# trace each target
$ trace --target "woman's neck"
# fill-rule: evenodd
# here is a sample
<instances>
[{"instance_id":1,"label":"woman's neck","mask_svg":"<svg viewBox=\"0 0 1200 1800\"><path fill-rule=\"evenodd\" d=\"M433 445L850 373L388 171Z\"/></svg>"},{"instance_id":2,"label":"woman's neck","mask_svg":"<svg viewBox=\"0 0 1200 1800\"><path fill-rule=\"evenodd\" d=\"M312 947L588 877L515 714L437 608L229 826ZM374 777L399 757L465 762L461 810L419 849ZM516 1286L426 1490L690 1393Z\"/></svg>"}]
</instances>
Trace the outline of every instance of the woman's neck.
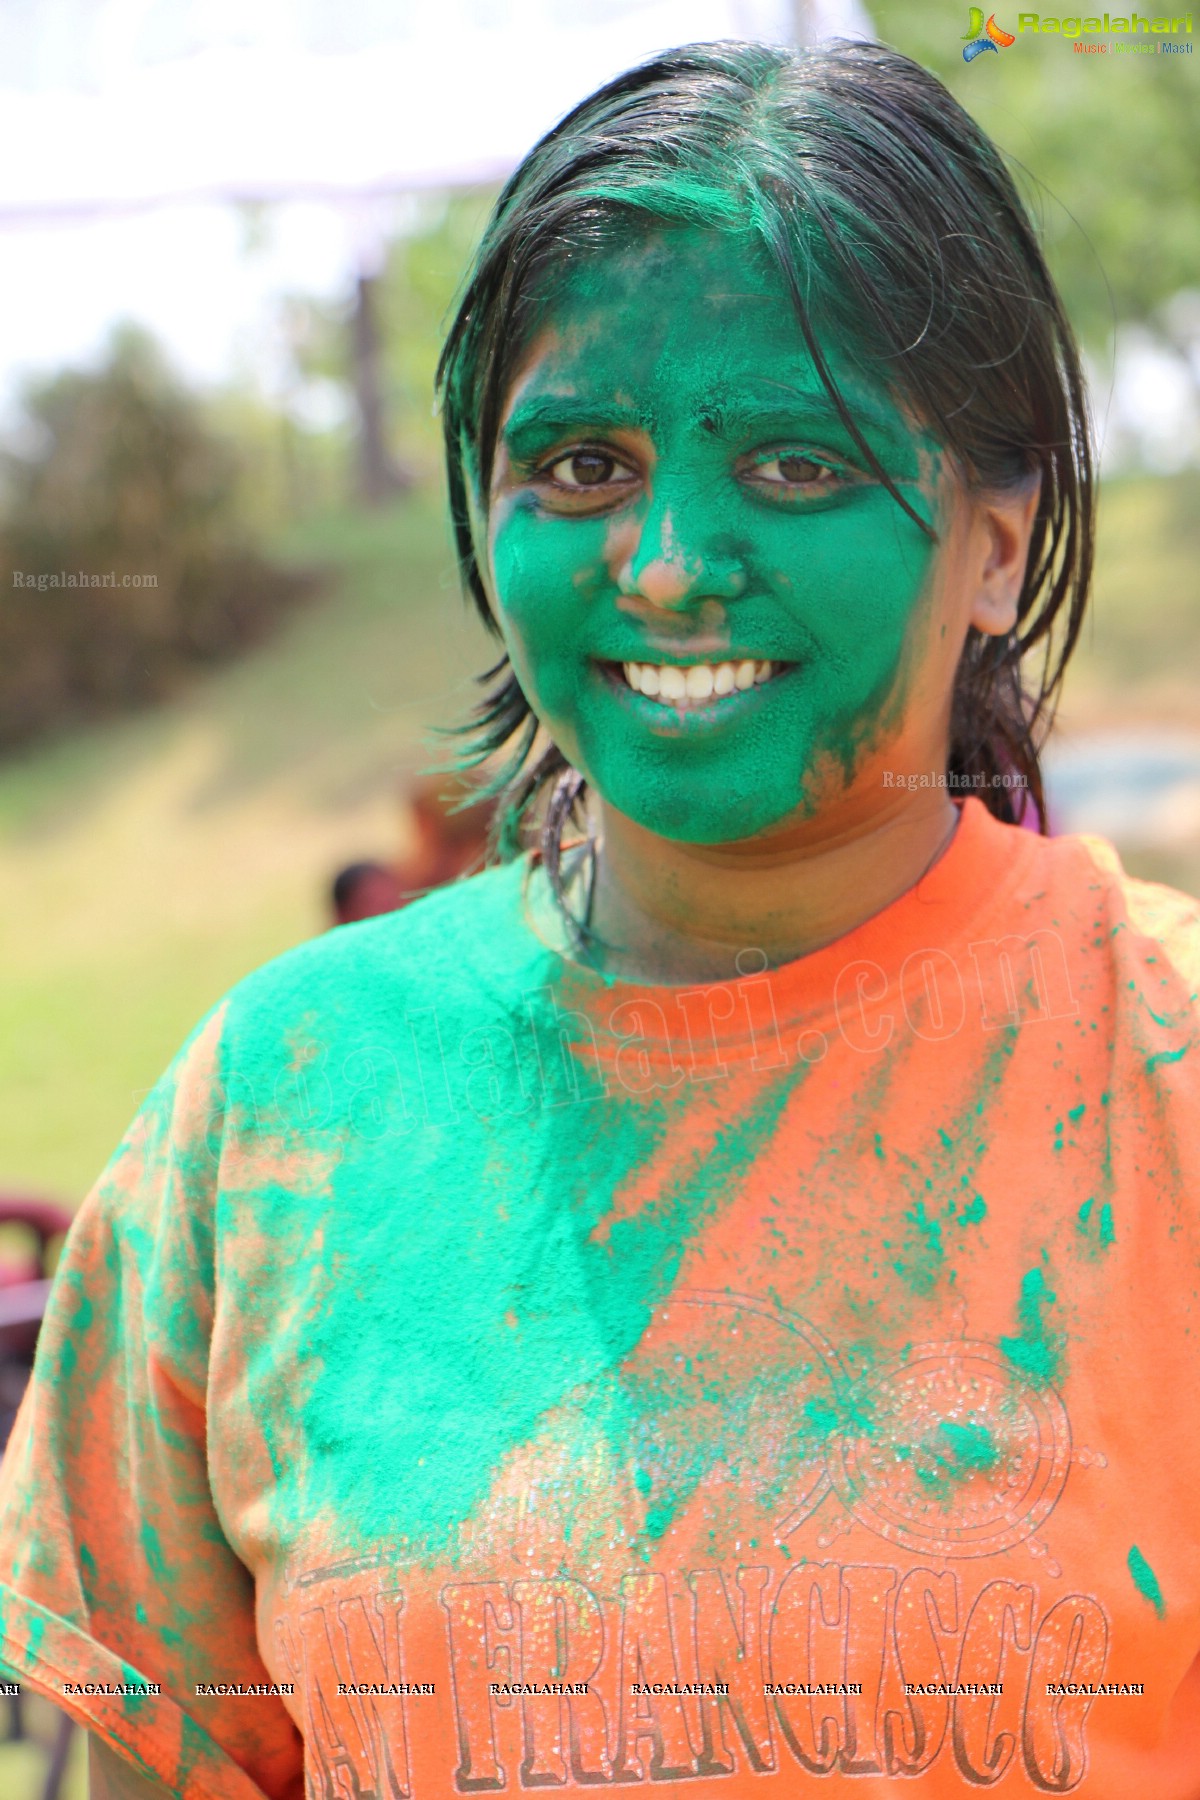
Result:
<instances>
[{"instance_id":1,"label":"woman's neck","mask_svg":"<svg viewBox=\"0 0 1200 1800\"><path fill-rule=\"evenodd\" d=\"M801 825L752 842L714 847L663 840L605 806L591 914L595 962L607 973L656 985L725 980L747 971L739 953L762 952L769 967L791 962L849 933L914 886L949 846L959 814L944 790L899 793L890 808L867 817Z\"/></svg>"}]
</instances>

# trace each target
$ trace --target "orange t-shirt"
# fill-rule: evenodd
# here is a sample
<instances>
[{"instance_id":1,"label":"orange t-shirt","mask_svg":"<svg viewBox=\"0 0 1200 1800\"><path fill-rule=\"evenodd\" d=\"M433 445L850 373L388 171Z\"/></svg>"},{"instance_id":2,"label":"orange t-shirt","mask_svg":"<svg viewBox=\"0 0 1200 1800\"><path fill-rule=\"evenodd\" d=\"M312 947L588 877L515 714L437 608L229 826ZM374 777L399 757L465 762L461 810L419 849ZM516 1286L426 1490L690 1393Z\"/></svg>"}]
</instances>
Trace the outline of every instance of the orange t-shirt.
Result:
<instances>
[{"instance_id":1,"label":"orange t-shirt","mask_svg":"<svg viewBox=\"0 0 1200 1800\"><path fill-rule=\"evenodd\" d=\"M1200 1793L1200 936L1193 902L1125 877L1104 845L1002 827L970 799L948 852L916 887L842 940L789 966L706 986L646 989L589 974L543 941L541 874L517 863L297 950L245 981L199 1029L146 1105L72 1230L0 1486L0 1657L187 1800L395 1800L663 1784L679 1799L786 1800L810 1780L851 1796L1077 1793L1093 1800L1196 1800Z\"/></svg>"}]
</instances>

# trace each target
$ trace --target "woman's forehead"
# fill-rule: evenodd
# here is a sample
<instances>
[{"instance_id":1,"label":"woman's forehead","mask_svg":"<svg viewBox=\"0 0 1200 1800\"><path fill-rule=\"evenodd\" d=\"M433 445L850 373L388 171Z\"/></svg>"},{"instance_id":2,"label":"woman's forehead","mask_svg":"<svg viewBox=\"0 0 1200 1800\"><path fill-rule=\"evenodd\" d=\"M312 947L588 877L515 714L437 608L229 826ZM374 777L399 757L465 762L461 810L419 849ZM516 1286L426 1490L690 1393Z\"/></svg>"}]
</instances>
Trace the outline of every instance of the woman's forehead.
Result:
<instances>
[{"instance_id":1,"label":"woman's forehead","mask_svg":"<svg viewBox=\"0 0 1200 1800\"><path fill-rule=\"evenodd\" d=\"M695 323L707 315L724 320L748 306L776 310L785 304L788 325L794 317L784 277L755 232L647 223L571 259L555 273L539 312L541 325L554 327L560 335L605 335L614 316L668 324L684 315Z\"/></svg>"},{"instance_id":2,"label":"woman's forehead","mask_svg":"<svg viewBox=\"0 0 1200 1800\"><path fill-rule=\"evenodd\" d=\"M755 233L676 226L648 227L589 255L560 275L540 312L538 326L508 386L503 411L504 428L520 414L545 420L557 407L569 427L572 405L601 401L646 427L653 418L680 408L717 435L759 415L803 407L807 414L840 416L808 347L784 276ZM897 403L848 334L826 324L820 331L820 349L843 398L864 427L908 431Z\"/></svg>"}]
</instances>

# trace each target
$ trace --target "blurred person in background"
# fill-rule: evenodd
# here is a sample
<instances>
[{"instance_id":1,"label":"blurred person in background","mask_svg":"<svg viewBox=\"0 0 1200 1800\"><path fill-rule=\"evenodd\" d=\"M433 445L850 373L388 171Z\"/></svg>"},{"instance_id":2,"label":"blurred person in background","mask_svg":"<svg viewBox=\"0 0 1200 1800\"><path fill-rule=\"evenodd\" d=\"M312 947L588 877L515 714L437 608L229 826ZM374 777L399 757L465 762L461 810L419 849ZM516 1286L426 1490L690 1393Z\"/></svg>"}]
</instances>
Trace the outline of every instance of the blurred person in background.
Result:
<instances>
[{"instance_id":1,"label":"blurred person in background","mask_svg":"<svg viewBox=\"0 0 1200 1800\"><path fill-rule=\"evenodd\" d=\"M307 944L243 981L189 1038L73 1226L0 1488L2 1658L88 1725L102 1793L238 1800L668 1785L681 1799L790 1800L815 1775L829 1793L961 1797L994 1783L1097 1800L1194 1800L1200 1789L1199 1079L1197 906L1126 875L1104 844L1018 829L1013 771L1044 821L1038 746L1088 600L1093 529L1092 468L1079 355L1029 220L996 148L927 71L862 42L799 54L763 45L694 46L664 55L593 94L532 151L499 199L449 335L440 377L454 523L465 583L506 650L475 720L474 752L511 758L498 865L388 916Z\"/></svg>"},{"instance_id":2,"label":"blurred person in background","mask_svg":"<svg viewBox=\"0 0 1200 1800\"><path fill-rule=\"evenodd\" d=\"M357 861L342 868L334 877L329 893L334 925L349 924L390 912L404 904L405 894L395 873L380 863L372 861Z\"/></svg>"},{"instance_id":3,"label":"blurred person in background","mask_svg":"<svg viewBox=\"0 0 1200 1800\"><path fill-rule=\"evenodd\" d=\"M434 775L417 780L408 794L412 829L412 847L397 865L400 882L411 898L480 869L485 862L495 824L495 803L485 786L469 798L460 784L456 791L447 790L445 778Z\"/></svg>"},{"instance_id":4,"label":"blurred person in background","mask_svg":"<svg viewBox=\"0 0 1200 1800\"><path fill-rule=\"evenodd\" d=\"M447 792L443 778L431 775L414 784L407 797L411 823L411 848L392 866L364 859L341 868L331 884L330 903L334 924L350 923L392 911L444 884L483 867L494 822L494 804L482 795L464 807L461 794Z\"/></svg>"}]
</instances>

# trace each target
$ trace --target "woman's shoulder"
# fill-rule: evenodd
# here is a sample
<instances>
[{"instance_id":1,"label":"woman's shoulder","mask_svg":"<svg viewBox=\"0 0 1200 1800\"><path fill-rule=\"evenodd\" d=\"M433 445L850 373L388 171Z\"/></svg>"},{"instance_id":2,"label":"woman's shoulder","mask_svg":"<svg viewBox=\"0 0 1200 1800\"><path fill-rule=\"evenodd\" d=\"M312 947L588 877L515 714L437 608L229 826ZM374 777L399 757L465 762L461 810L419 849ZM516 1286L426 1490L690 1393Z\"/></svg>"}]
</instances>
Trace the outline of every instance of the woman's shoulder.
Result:
<instances>
[{"instance_id":1,"label":"woman's shoulder","mask_svg":"<svg viewBox=\"0 0 1200 1800\"><path fill-rule=\"evenodd\" d=\"M1117 956L1136 946L1139 952L1157 946L1167 958L1200 973L1200 899L1167 885L1131 874L1123 865L1119 852L1107 839L1079 832L1037 840L1037 851L1030 873L1033 884L1046 889L1064 911L1068 910L1085 926L1105 927Z\"/></svg>"},{"instance_id":2,"label":"woman's shoulder","mask_svg":"<svg viewBox=\"0 0 1200 1800\"><path fill-rule=\"evenodd\" d=\"M409 1011L421 1006L461 1007L508 986L533 981L546 952L526 922L524 898L526 862L522 858L446 885L391 913L357 923L337 926L267 962L237 984L225 999L228 1025L241 1032L266 1019L282 1025L287 1019L354 1018L360 1022L372 1015Z\"/></svg>"},{"instance_id":3,"label":"woman's shoulder","mask_svg":"<svg viewBox=\"0 0 1200 1800\"><path fill-rule=\"evenodd\" d=\"M1174 888L1129 874L1111 842L1083 833L1034 840L1015 890L1013 915L1037 920L1038 934L1053 953L1062 946L1063 960L1087 991L1106 994L1118 1029L1138 1019L1135 1035L1140 1038L1143 1025L1169 1031L1171 1060L1178 1042L1200 1036L1200 900Z\"/></svg>"}]
</instances>

